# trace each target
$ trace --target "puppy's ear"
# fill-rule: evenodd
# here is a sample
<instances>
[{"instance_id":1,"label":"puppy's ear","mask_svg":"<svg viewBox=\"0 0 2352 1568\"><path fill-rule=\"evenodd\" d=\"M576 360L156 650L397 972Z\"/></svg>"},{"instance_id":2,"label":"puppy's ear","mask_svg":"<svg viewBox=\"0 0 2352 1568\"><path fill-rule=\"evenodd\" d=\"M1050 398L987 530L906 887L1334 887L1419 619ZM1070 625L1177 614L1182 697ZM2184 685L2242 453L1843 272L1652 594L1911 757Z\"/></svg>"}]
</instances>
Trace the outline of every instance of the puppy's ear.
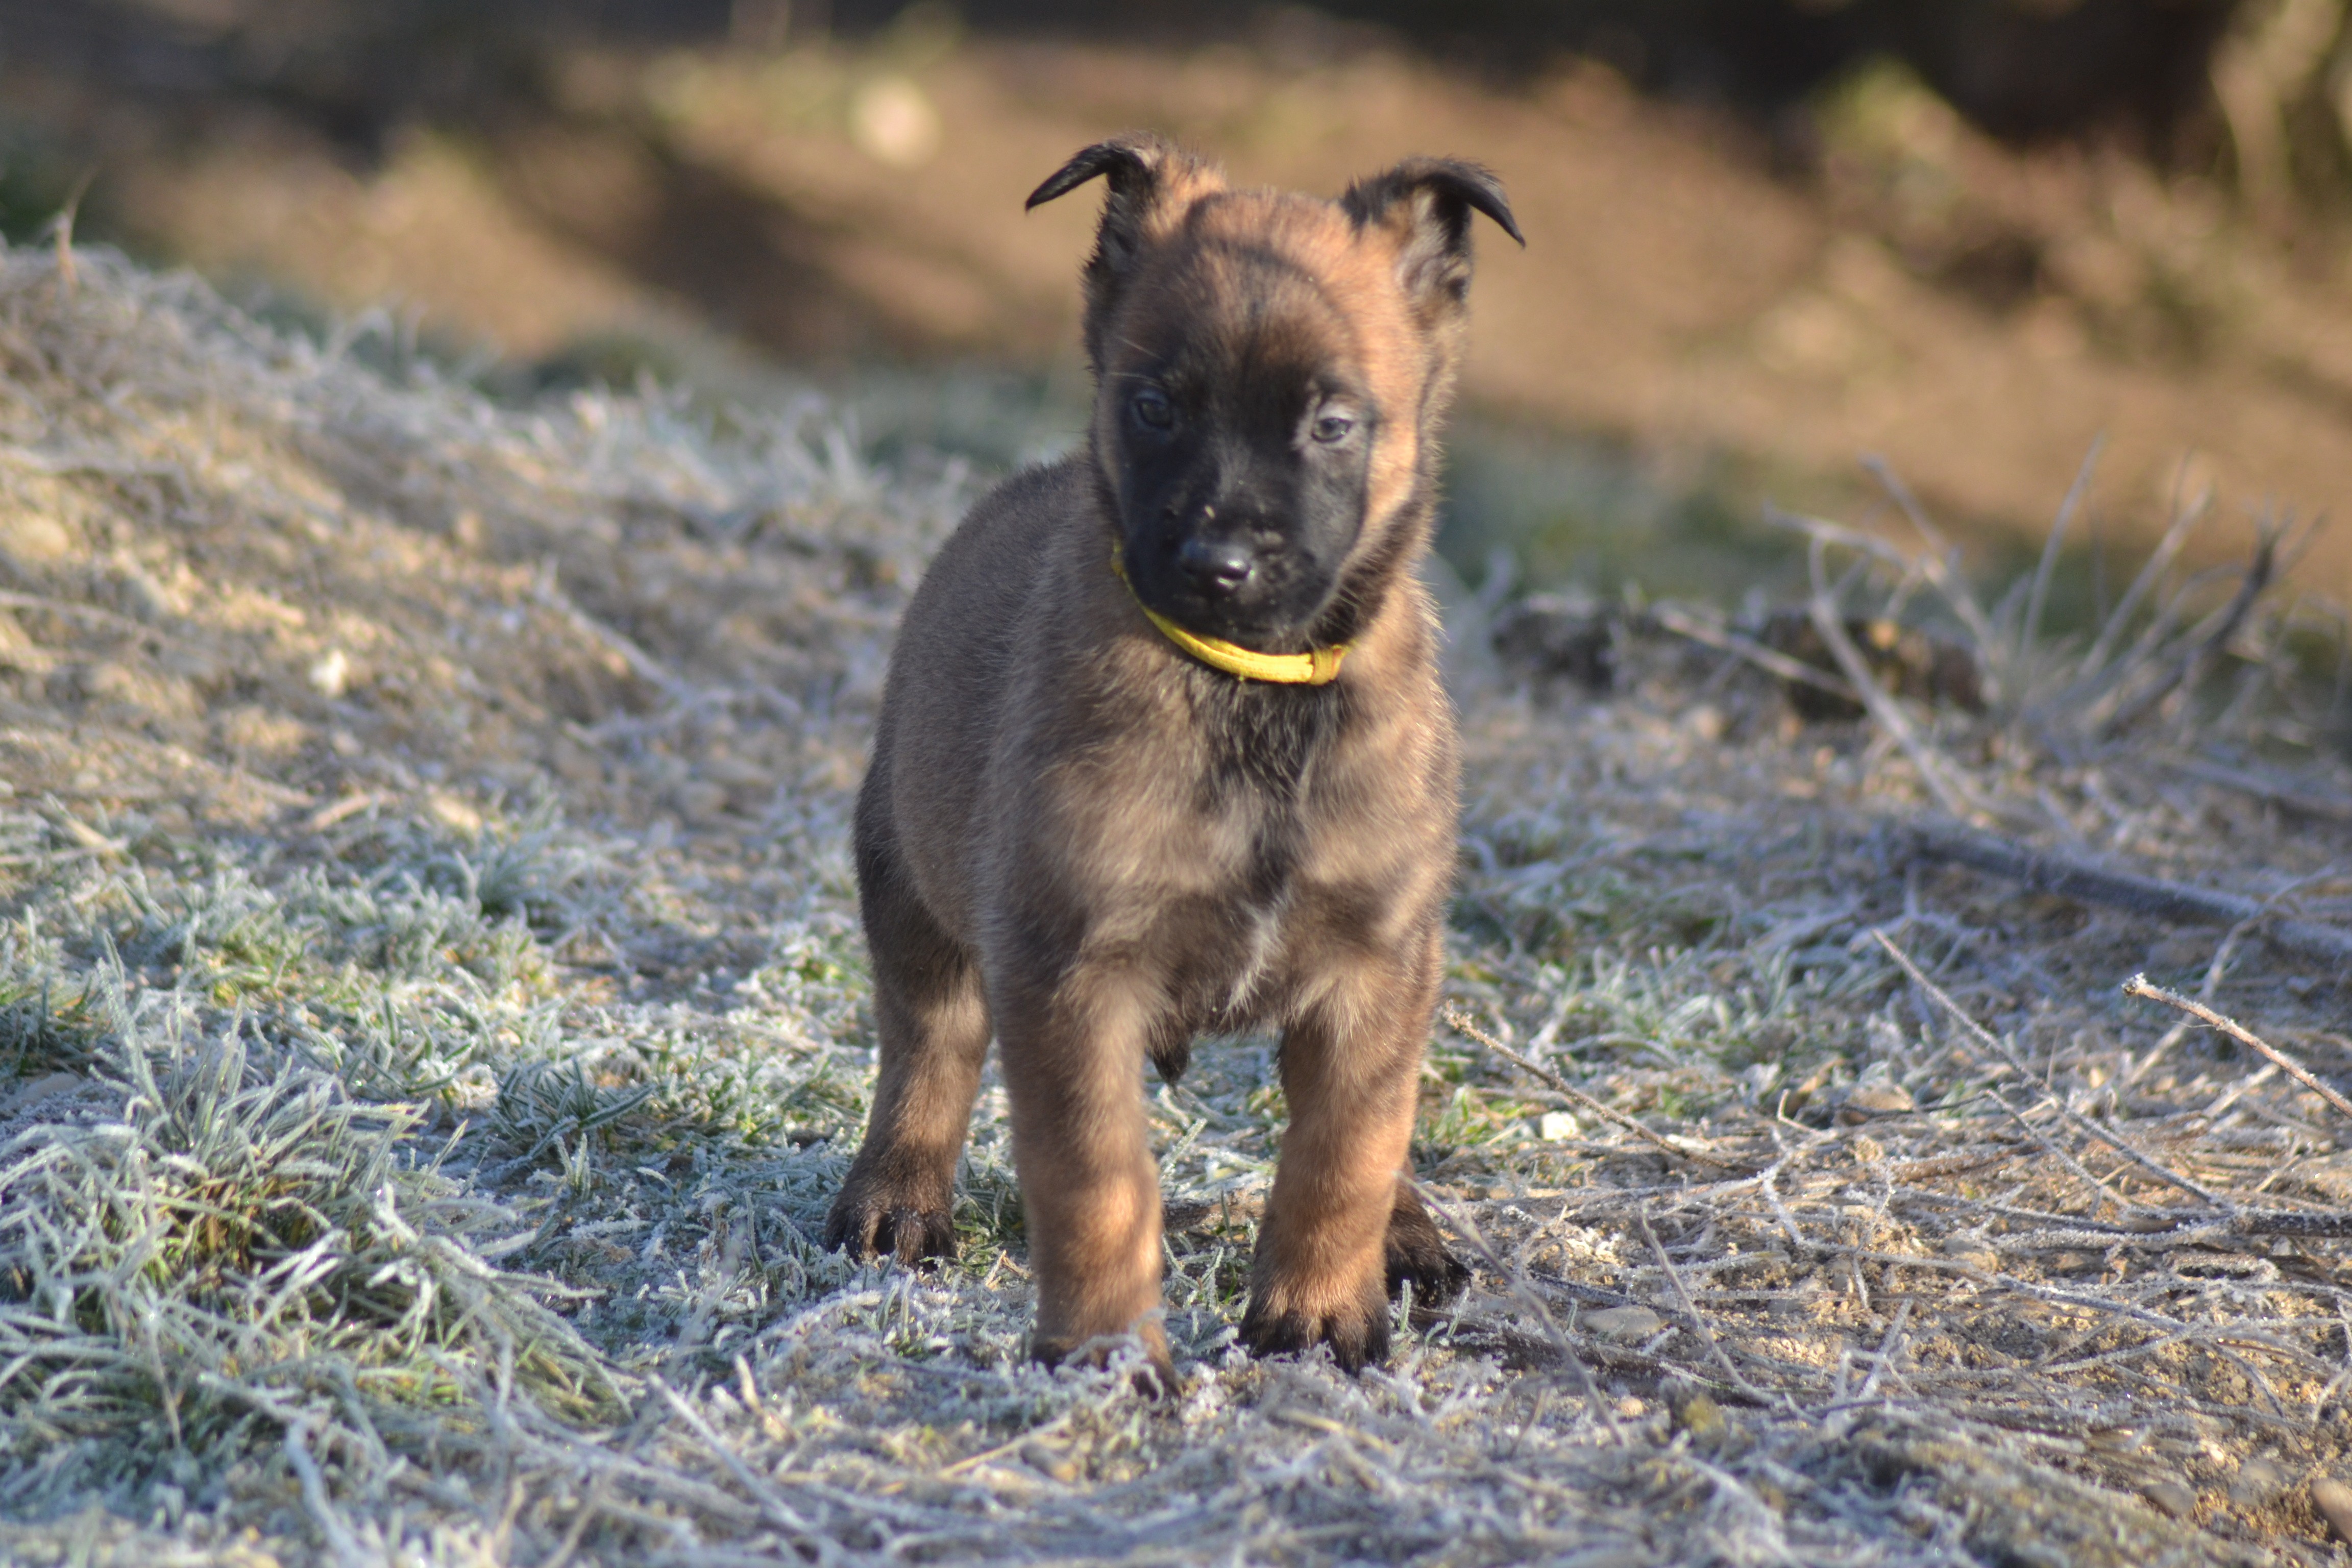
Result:
<instances>
[{"instance_id":1,"label":"puppy's ear","mask_svg":"<svg viewBox=\"0 0 2352 1568\"><path fill-rule=\"evenodd\" d=\"M1091 340L1094 321L1117 294L1119 283L1147 244L1173 229L1198 198L1226 188L1221 170L1150 132L1131 132L1084 148L1031 194L1024 206L1031 208L1061 196L1099 176L1109 185L1094 252L1084 271Z\"/></svg>"},{"instance_id":2,"label":"puppy's ear","mask_svg":"<svg viewBox=\"0 0 2352 1568\"><path fill-rule=\"evenodd\" d=\"M1470 221L1473 212L1485 214L1522 247L1525 242L1498 179L1485 167L1458 160L1421 158L1405 161L1384 174L1352 184L1339 203L1360 229L1379 228L1390 232L1398 246L1398 277L1408 295L1423 307L1458 307L1465 299L1470 274Z\"/></svg>"}]
</instances>

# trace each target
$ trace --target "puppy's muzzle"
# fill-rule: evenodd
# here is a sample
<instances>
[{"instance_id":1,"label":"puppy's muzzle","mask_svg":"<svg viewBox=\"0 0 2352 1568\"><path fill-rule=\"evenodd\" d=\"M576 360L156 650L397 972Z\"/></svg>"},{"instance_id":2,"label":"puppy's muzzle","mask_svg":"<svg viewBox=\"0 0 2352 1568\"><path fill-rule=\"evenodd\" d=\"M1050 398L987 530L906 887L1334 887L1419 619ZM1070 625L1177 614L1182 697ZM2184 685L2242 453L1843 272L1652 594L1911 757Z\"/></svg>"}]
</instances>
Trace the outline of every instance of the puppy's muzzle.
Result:
<instances>
[{"instance_id":1,"label":"puppy's muzzle","mask_svg":"<svg viewBox=\"0 0 2352 1568\"><path fill-rule=\"evenodd\" d=\"M1184 542L1178 552L1178 564L1192 590L1210 600L1234 597L1247 584L1258 567L1258 553L1242 540L1213 539L1195 536Z\"/></svg>"}]
</instances>

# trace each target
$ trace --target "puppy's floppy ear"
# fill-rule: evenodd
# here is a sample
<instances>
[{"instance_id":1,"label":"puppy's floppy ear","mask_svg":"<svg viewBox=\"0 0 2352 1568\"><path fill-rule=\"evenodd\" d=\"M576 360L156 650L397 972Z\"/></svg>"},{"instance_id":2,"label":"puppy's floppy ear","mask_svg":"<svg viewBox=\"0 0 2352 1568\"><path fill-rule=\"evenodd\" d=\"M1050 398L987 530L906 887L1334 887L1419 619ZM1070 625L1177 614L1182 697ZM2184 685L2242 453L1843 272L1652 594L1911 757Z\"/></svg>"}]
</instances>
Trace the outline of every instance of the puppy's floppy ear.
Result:
<instances>
[{"instance_id":1,"label":"puppy's floppy ear","mask_svg":"<svg viewBox=\"0 0 2352 1568\"><path fill-rule=\"evenodd\" d=\"M1196 199L1226 187L1218 168L1150 132L1129 132L1082 149L1031 194L1024 206L1029 209L1061 196L1099 176L1109 185L1094 252L1084 271L1090 322L1108 304L1138 254L1150 240L1171 230Z\"/></svg>"},{"instance_id":2,"label":"puppy's floppy ear","mask_svg":"<svg viewBox=\"0 0 2352 1568\"><path fill-rule=\"evenodd\" d=\"M1479 164L1451 159L1416 158L1351 185L1339 203L1360 230L1377 226L1392 232L1398 243L1398 277L1410 297L1422 305L1459 305L1465 298L1470 273L1470 218L1474 212L1487 216L1518 244L1526 244L1497 177Z\"/></svg>"}]
</instances>

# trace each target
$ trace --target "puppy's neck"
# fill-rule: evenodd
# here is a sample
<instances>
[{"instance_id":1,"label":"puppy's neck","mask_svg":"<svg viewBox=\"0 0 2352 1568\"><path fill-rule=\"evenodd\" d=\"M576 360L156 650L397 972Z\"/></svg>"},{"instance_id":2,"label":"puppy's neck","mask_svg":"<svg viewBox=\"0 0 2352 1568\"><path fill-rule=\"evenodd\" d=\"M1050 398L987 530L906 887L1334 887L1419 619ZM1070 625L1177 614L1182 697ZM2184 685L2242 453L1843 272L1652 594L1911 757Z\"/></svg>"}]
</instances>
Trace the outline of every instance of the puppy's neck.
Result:
<instances>
[{"instance_id":1,"label":"puppy's neck","mask_svg":"<svg viewBox=\"0 0 2352 1568\"><path fill-rule=\"evenodd\" d=\"M1402 609L1402 596L1394 591L1400 580L1413 571L1430 543L1434 500L1425 489L1419 489L1386 523L1379 538L1343 572L1339 588L1315 622L1310 635L1317 645L1361 643L1373 637L1383 617Z\"/></svg>"}]
</instances>

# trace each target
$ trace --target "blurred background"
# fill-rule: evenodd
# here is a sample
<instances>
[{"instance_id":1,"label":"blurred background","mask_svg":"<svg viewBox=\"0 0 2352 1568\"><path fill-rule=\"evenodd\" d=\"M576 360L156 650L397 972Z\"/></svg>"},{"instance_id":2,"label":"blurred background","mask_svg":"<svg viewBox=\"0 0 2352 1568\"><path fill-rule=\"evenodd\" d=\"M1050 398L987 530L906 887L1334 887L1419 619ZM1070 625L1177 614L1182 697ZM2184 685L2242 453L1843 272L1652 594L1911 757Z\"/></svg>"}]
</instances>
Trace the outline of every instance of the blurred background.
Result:
<instances>
[{"instance_id":1,"label":"blurred background","mask_svg":"<svg viewBox=\"0 0 2352 1568\"><path fill-rule=\"evenodd\" d=\"M1995 572L2036 550L2094 442L2105 438L2065 578L2081 617L2150 550L2179 499L2212 488L2218 507L2198 549L2236 554L2257 517L2347 510L2352 470L2352 0L1338 0L1319 10L1197 0L0 0L0 226L12 244L51 243L68 208L74 237L200 271L254 310L322 329L389 310L401 342L511 400L652 378L718 409L824 390L848 402L877 451L958 455L991 469L1068 446L1083 419L1075 284L1095 213L1091 195L1023 215L1023 195L1079 144L1129 126L1162 129L1225 161L1238 178L1326 192L1412 152L1476 157L1505 175L1529 245L1484 244L1443 550L1467 582L1717 595L1793 585L1801 567L1759 516L1765 500L1871 523L1889 518L1874 455ZM2352 587L2352 541L2336 530L2294 567L2295 584L2323 595Z\"/></svg>"}]
</instances>

